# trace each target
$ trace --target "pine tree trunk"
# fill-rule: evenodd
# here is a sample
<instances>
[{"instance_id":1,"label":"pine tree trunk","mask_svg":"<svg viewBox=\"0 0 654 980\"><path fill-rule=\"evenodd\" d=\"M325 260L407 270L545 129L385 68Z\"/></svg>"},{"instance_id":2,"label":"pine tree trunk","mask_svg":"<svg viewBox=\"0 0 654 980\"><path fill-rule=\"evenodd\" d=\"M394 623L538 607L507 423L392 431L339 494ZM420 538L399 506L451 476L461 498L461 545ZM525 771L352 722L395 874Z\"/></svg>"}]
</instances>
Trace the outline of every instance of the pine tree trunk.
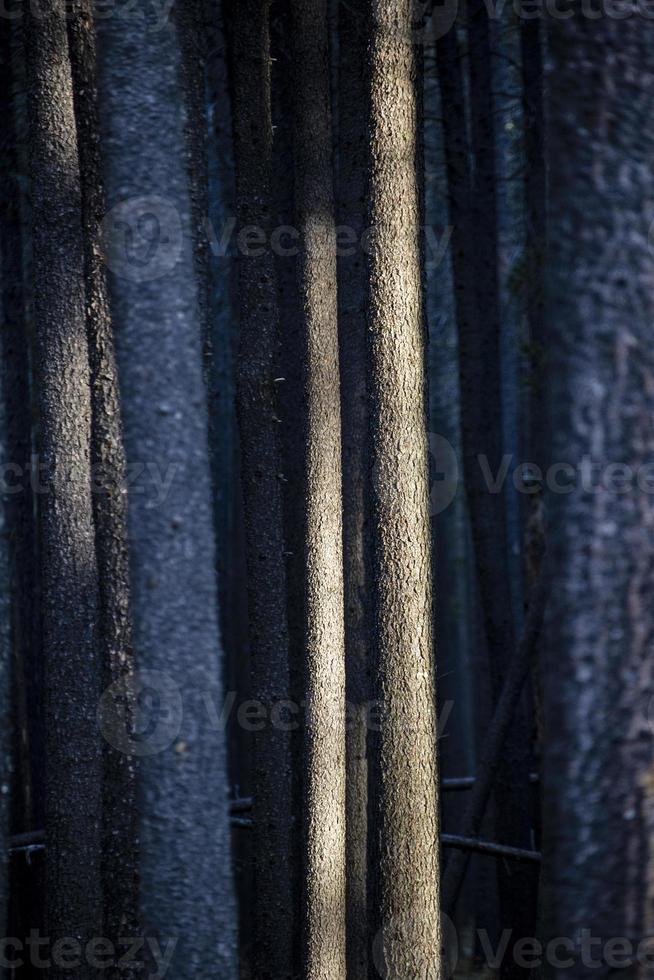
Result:
<instances>
[{"instance_id":1,"label":"pine tree trunk","mask_svg":"<svg viewBox=\"0 0 654 980\"><path fill-rule=\"evenodd\" d=\"M342 419L343 513L347 722L346 753L347 964L349 980L366 980L368 973L367 868L367 713L370 696L370 671L369 652L371 619L369 605L370 549L368 411L366 372L366 263L361 241L366 227L366 184L368 176L368 145L365 107L367 99L366 78L366 49L369 0L359 0L355 3L339 4L339 154L338 221L343 244L338 261L339 287L339 328Z\"/></svg>"},{"instance_id":2,"label":"pine tree trunk","mask_svg":"<svg viewBox=\"0 0 654 980\"><path fill-rule=\"evenodd\" d=\"M107 247L118 370L123 407L125 449L128 467L155 465L168 481L165 492L155 493L151 482L130 496L128 522L134 646L138 672L137 690L157 695L163 711L151 719L150 738L131 746L138 755L141 910L146 935L176 944L170 972L182 980L235 977L234 912L226 796L226 756L223 730L213 716L223 706L208 449L206 388L204 384L188 180L184 163L184 122L179 78L180 52L174 20L161 21L159 4L144 1L130 17L98 17L99 98L105 185L114 220Z\"/></svg>"},{"instance_id":3,"label":"pine tree trunk","mask_svg":"<svg viewBox=\"0 0 654 980\"><path fill-rule=\"evenodd\" d=\"M87 326L91 380L91 459L94 477L93 500L96 548L99 574L101 675L103 691L114 685L122 686L134 673L129 612L129 566L127 544L126 466L121 428L121 414L106 270L102 257L101 228L106 209L100 157L96 82L96 58L92 0L79 0L74 15L67 20L73 83L81 179L87 300ZM135 775L132 759L105 740L103 747L103 844L104 934L116 943L121 936L139 934L138 917Z\"/></svg>"},{"instance_id":4,"label":"pine tree trunk","mask_svg":"<svg viewBox=\"0 0 654 980\"><path fill-rule=\"evenodd\" d=\"M333 197L327 11L326 0L293 0L293 41L296 76L294 135L295 169L295 198L300 236L299 276L303 318L304 385L306 410L306 506L304 534L306 625L305 840L305 968L307 980L338 980L345 977L345 694L341 479L341 454L334 201Z\"/></svg>"},{"instance_id":5,"label":"pine tree trunk","mask_svg":"<svg viewBox=\"0 0 654 980\"><path fill-rule=\"evenodd\" d=\"M0 186L3 220L0 234L3 330L1 339L4 374L2 398L5 406L6 460L11 468L6 479L12 490L6 500L7 518L11 532L9 536L10 574L12 602L12 696L14 700L14 761L12 779L12 812L17 828L31 828L43 825L42 799L35 786L36 759L43 759L41 697L43 688L40 649L40 624L37 596L36 532L30 474L32 459L32 425L29 342L27 322L24 256L26 228L22 198L25 192L20 179L18 99L19 81L16 70L20 55L16 25L6 20L0 27L0 124L3 179Z\"/></svg>"},{"instance_id":6,"label":"pine tree trunk","mask_svg":"<svg viewBox=\"0 0 654 980\"><path fill-rule=\"evenodd\" d=\"M46 703L46 752L47 764L46 823L48 831L46 906L49 938L73 936L83 943L102 934L100 882L101 767L100 739L96 719L100 682L97 628L98 606L98 578L94 540L90 469L91 401L86 321L82 206L71 75L63 1L47 0L30 19L28 38L33 213L34 299L37 380L39 396L41 481L48 487L39 497L42 548ZM88 964L77 972L80 979L92 976ZM67 972L54 967L52 977Z\"/></svg>"},{"instance_id":7,"label":"pine tree trunk","mask_svg":"<svg viewBox=\"0 0 654 980\"><path fill-rule=\"evenodd\" d=\"M431 622L430 529L428 506L428 468L425 405L423 301L421 284L419 195L416 174L417 111L410 0L373 0L370 48L371 221L370 298L369 305L374 578L377 695L380 700L380 722L375 744L371 814L372 853L377 875L371 906L380 920L373 953L378 972L390 977L440 978L439 858L435 698Z\"/></svg>"},{"instance_id":8,"label":"pine tree trunk","mask_svg":"<svg viewBox=\"0 0 654 980\"><path fill-rule=\"evenodd\" d=\"M291 980L294 924L291 874L292 794L289 719L284 709L290 697L283 523L282 468L275 390L275 365L279 328L274 258L269 244L239 253L240 341L237 374L237 399L241 444L241 459L247 543L248 604L252 666L252 695L265 709L265 725L254 737L254 840L253 844L254 914L253 960L255 977L265 980ZM270 94L269 5L258 0L240 0L232 7L234 130L238 220L239 229L254 228L268 236L271 230L271 180L272 130Z\"/></svg>"},{"instance_id":9,"label":"pine tree trunk","mask_svg":"<svg viewBox=\"0 0 654 980\"><path fill-rule=\"evenodd\" d=\"M545 347L547 351L545 387L550 462L576 468L558 475L558 483L572 489L552 493L548 502L548 557L553 585L546 621L544 687L543 857L547 875L544 935L575 937L582 927L603 941L592 949L595 970L575 956L574 977L615 975L601 953L609 937L626 937L635 944L651 934L654 917L654 803L652 701L654 691L652 579L654 572L653 507L649 477L654 441L652 413L654 290L654 256L648 236L652 227L651 161L654 153L654 121L651 79L654 68L654 49L639 17L589 19L579 3L568 20L552 23L550 31L549 238ZM648 968L633 966L625 974L647 976Z\"/></svg>"}]
</instances>

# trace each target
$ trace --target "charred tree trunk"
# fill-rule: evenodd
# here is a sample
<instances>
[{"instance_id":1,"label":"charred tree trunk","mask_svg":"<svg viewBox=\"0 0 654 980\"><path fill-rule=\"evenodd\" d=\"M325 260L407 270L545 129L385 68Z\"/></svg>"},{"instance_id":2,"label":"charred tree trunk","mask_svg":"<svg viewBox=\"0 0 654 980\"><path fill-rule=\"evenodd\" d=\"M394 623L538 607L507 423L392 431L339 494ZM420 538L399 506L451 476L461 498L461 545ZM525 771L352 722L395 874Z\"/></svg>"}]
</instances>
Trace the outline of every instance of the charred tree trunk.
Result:
<instances>
[{"instance_id":1,"label":"charred tree trunk","mask_svg":"<svg viewBox=\"0 0 654 980\"><path fill-rule=\"evenodd\" d=\"M477 0L470 6L468 31L470 75L471 131L474 168L471 185L470 231L476 307L471 329L460 333L460 370L462 394L462 426L465 480L468 494L480 599L489 659L492 696L496 705L516 646L512 612L504 488L493 489L487 482L500 474L503 449L500 304L498 258L495 141L489 16L483 0ZM498 774L496 827L499 841L517 846L530 847L529 768L529 730L523 701L519 702ZM535 871L530 868L507 868L505 864L498 864L498 882L502 921L513 930L511 945L521 937L533 935L535 924ZM522 976L509 949L502 968L502 976Z\"/></svg>"},{"instance_id":2,"label":"charred tree trunk","mask_svg":"<svg viewBox=\"0 0 654 980\"><path fill-rule=\"evenodd\" d=\"M243 247L239 255L240 317L240 345L237 370L237 402L241 442L241 457L247 545L248 599L252 669L252 696L265 708L265 726L254 737L254 925L253 956L255 977L265 980L291 980L293 969L292 821L292 783L288 719L281 712L289 703L289 648L286 615L286 586L283 527L282 468L275 390L275 365L279 328L274 256L268 243L251 249ZM267 239L271 229L272 122L271 118L269 4L256 0L238 0L232 7L234 130L238 221L240 232L255 229Z\"/></svg>"},{"instance_id":3,"label":"charred tree trunk","mask_svg":"<svg viewBox=\"0 0 654 980\"><path fill-rule=\"evenodd\" d=\"M338 231L341 244L338 263L339 285L339 331L342 420L343 524L345 606L346 695L347 703L346 756L347 967L349 980L366 980L368 973L367 881L367 727L370 692L370 550L368 410L366 370L366 259L362 248L367 216L368 142L365 107L367 102L366 63L367 28L370 14L368 0L339 5L339 136Z\"/></svg>"},{"instance_id":4,"label":"charred tree trunk","mask_svg":"<svg viewBox=\"0 0 654 980\"><path fill-rule=\"evenodd\" d=\"M10 564L13 669L11 677L14 725L14 763L12 781L12 814L16 828L20 831L42 825L43 818L41 794L35 785L36 760L43 758L41 701L43 690L41 660L39 653L40 636L37 594L36 532L34 517L34 497L30 478L32 459L31 369L27 320L24 257L26 228L21 200L25 192L21 184L21 162L18 149L19 131L17 93L19 87L16 71L20 51L15 25L7 21L1 25L0 127L3 176L0 186L3 218L1 235L2 327L3 399L5 407L5 458L10 467L6 478L11 490L6 499Z\"/></svg>"},{"instance_id":5,"label":"charred tree trunk","mask_svg":"<svg viewBox=\"0 0 654 980\"><path fill-rule=\"evenodd\" d=\"M105 183L110 211L107 251L128 467L144 464L166 475L165 491L153 496L153 484L130 496L128 524L134 643L138 671L136 689L158 696L163 713L151 720L148 738L129 744L138 755L141 910L145 934L175 944L171 970L182 980L235 976L234 919L226 797L226 757L223 730L214 717L223 702L217 612L206 406L188 180L184 162L184 122L179 81L180 53L175 22L161 19L159 4L143 0L129 17L98 18L99 99Z\"/></svg>"},{"instance_id":6,"label":"charred tree trunk","mask_svg":"<svg viewBox=\"0 0 654 980\"><path fill-rule=\"evenodd\" d=\"M306 931L304 945L306 980L337 980L345 977L345 688L342 540L340 405L337 321L336 252L331 140L328 27L326 0L294 0L292 6L296 96L294 109L295 196L300 238L299 275L303 322L303 378L306 410L305 461L306 494L304 540L306 622L305 633L306 662L305 803L304 853Z\"/></svg>"},{"instance_id":7,"label":"charred tree trunk","mask_svg":"<svg viewBox=\"0 0 654 980\"><path fill-rule=\"evenodd\" d=\"M651 39L638 18L589 20L579 3L570 18L550 25L549 232L554 246L549 253L546 301L546 400L550 462L567 465L555 478L567 491L552 492L548 504L548 549L553 587L546 620L544 679L544 866L547 870L544 935L577 938L579 928L602 940L585 959L577 946L571 976L613 977L616 967L604 957L608 937L626 937L636 945L651 933L654 910L654 806L652 702L654 691L652 583L654 572L653 504L648 474L654 448L652 411L654 290L654 258L648 237L652 228L651 163L654 147L654 98L650 81L654 67ZM633 960L624 973L644 977L649 969ZM550 964L547 976L562 975Z\"/></svg>"},{"instance_id":8,"label":"charred tree trunk","mask_svg":"<svg viewBox=\"0 0 654 980\"><path fill-rule=\"evenodd\" d=\"M97 628L98 584L91 493L91 399L86 325L85 262L81 190L64 3L47 0L29 20L28 43L33 201L34 306L40 422L41 481L45 489L39 496L42 548L47 763L46 822L48 830L46 912L50 939L75 936L82 944L101 934L100 853L101 797L101 756L96 714L100 684ZM88 964L78 971L80 979L92 975ZM66 972L55 966L52 976Z\"/></svg>"},{"instance_id":9,"label":"charred tree trunk","mask_svg":"<svg viewBox=\"0 0 654 980\"><path fill-rule=\"evenodd\" d=\"M106 270L102 257L102 224L106 211L101 165L97 103L95 38L92 0L79 0L73 15L67 20L72 71L80 167L84 231L88 346L91 376L91 460L93 471L95 537L99 576L101 677L103 690L119 688L133 676L134 669L129 612L129 568L127 542L126 464L122 439L120 403ZM138 908L135 781L133 759L106 740L103 745L103 853L102 874L105 933L115 944L121 936L139 933Z\"/></svg>"},{"instance_id":10,"label":"charred tree trunk","mask_svg":"<svg viewBox=\"0 0 654 980\"><path fill-rule=\"evenodd\" d=\"M435 702L431 618L430 537L424 362L423 301L421 284L419 196L416 175L417 111L415 65L411 33L411 3L373 0L370 45L370 134L371 144L370 217L372 226L369 311L375 622L377 695L381 706L371 783L371 846L377 879L371 905L379 918L374 953L377 970L388 976L440 978L439 857Z\"/></svg>"}]
</instances>

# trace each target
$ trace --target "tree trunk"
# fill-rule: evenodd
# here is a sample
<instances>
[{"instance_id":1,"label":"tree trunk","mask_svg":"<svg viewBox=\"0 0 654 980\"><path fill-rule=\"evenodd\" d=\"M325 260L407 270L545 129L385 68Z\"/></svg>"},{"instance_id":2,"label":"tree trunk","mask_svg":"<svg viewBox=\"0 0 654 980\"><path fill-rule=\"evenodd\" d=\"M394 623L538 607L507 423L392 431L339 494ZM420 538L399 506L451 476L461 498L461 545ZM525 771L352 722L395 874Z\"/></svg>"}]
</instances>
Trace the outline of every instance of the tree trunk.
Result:
<instances>
[{"instance_id":1,"label":"tree trunk","mask_svg":"<svg viewBox=\"0 0 654 980\"><path fill-rule=\"evenodd\" d=\"M338 207L339 234L343 243L338 262L339 286L339 330L342 419L343 512L347 721L346 736L346 761L347 963L349 980L366 980L368 971L367 876L367 716L370 695L370 668L369 653L371 620L369 607L370 551L368 409L366 371L366 263L362 245L366 222L366 184L368 177L368 143L365 109L367 100L366 69L367 25L370 17L368 0L339 5L339 162Z\"/></svg>"},{"instance_id":2,"label":"tree trunk","mask_svg":"<svg viewBox=\"0 0 654 980\"><path fill-rule=\"evenodd\" d=\"M12 604L15 600L12 591L12 575L10 541L12 530L10 522L11 513L7 494L2 493L0 509L0 749L0 861L0 927L5 935L9 935L7 918L9 894L8 865L8 843L10 808L10 792L12 769L11 709L12 683ZM8 459L9 443L5 394L8 374L4 369L0 378L0 451L4 460Z\"/></svg>"},{"instance_id":3,"label":"tree trunk","mask_svg":"<svg viewBox=\"0 0 654 980\"><path fill-rule=\"evenodd\" d=\"M373 770L371 818L372 852L378 876L371 906L379 917L374 953L377 970L390 977L440 978L439 858L434 670L431 627L430 530L428 504L428 471L425 408L424 348L419 229L420 216L415 164L417 124L414 56L411 33L411 3L407 0L373 0L370 45L371 224L370 293L369 311L374 565L375 635L378 648L376 670L380 715Z\"/></svg>"},{"instance_id":4,"label":"tree trunk","mask_svg":"<svg viewBox=\"0 0 654 980\"><path fill-rule=\"evenodd\" d=\"M654 572L653 506L648 477L654 446L652 411L654 290L654 258L648 235L652 227L651 162L654 151L654 120L651 81L654 63L651 39L639 18L589 20L578 3L569 19L550 24L550 241L546 303L546 402L550 461L576 468L557 475L557 482L570 489L552 493L548 505L548 553L554 586L546 620L544 679L544 865L547 871L544 929L546 936L576 937L581 927L602 940L584 960L576 950L574 977L615 975L601 953L609 937L625 937L636 944L651 933L654 914L654 807L652 697L654 693L652 579ZM632 966L625 974L645 976L648 968ZM561 975L550 965L547 976Z\"/></svg>"},{"instance_id":5,"label":"tree trunk","mask_svg":"<svg viewBox=\"0 0 654 980\"><path fill-rule=\"evenodd\" d=\"M226 796L226 757L223 731L215 716L223 704L208 452L206 389L204 385L188 181L184 163L184 125L179 78L180 52L174 20L161 21L159 4L143 1L132 15L119 18L98 16L99 100L105 181L108 202L107 251L128 467L145 466L168 481L155 495L152 482L130 496L128 526L137 691L149 693L162 708L142 740L130 740L129 749L138 756L141 911L146 935L175 945L171 970L181 980L235 977L234 918Z\"/></svg>"},{"instance_id":6,"label":"tree trunk","mask_svg":"<svg viewBox=\"0 0 654 980\"><path fill-rule=\"evenodd\" d=\"M102 257L101 229L106 208L101 166L97 104L95 39L92 0L79 0L74 15L68 19L68 34L73 81L82 195L87 301L87 326L91 380L91 459L94 477L93 500L96 548L99 574L101 675L103 692L115 684L120 688L134 673L129 612L129 566L127 544L127 502L125 494L126 466L122 439L120 402L106 270ZM139 934L138 917L135 775L133 760L106 740L103 745L103 844L104 934L115 943L122 936Z\"/></svg>"},{"instance_id":7,"label":"tree trunk","mask_svg":"<svg viewBox=\"0 0 654 980\"><path fill-rule=\"evenodd\" d=\"M14 724L14 763L12 777L12 814L15 826L21 830L43 825L42 797L36 786L37 760L43 759L41 698L43 690L40 648L40 619L38 615L36 545L33 496L30 478L32 459L32 425L29 342L27 323L24 254L26 231L22 200L25 190L20 177L21 165L18 148L19 130L17 95L19 84L16 71L19 53L16 25L6 20L1 26L0 125L3 179L0 188L3 218L1 235L2 329L3 394L6 416L5 426L6 460L12 468L6 476L12 492L6 498L12 605L12 688Z\"/></svg>"},{"instance_id":8,"label":"tree trunk","mask_svg":"<svg viewBox=\"0 0 654 980\"><path fill-rule=\"evenodd\" d=\"M282 468L275 390L275 361L279 331L274 256L269 244L239 253L240 343L237 373L237 393L247 545L248 599L252 669L252 695L265 709L265 724L254 739L254 925L253 956L255 977L265 980L291 980L294 924L291 873L292 794L290 741L285 710L290 697L283 523ZM238 221L240 231L254 228L269 235L271 230L271 195L272 129L270 91L269 4L256 0L240 0L232 6L234 126Z\"/></svg>"},{"instance_id":9,"label":"tree trunk","mask_svg":"<svg viewBox=\"0 0 654 980\"><path fill-rule=\"evenodd\" d=\"M81 195L71 73L68 52L64 3L46 0L29 22L28 40L33 212L34 306L40 422L41 481L47 489L39 496L42 547L46 705L47 921L50 940L74 935L82 944L101 933L100 854L101 795L101 757L96 715L100 684L97 630L98 586L91 494L91 401L86 323L85 269ZM80 968L78 978L91 977L89 965ZM66 972L55 967L52 976Z\"/></svg>"},{"instance_id":10,"label":"tree trunk","mask_svg":"<svg viewBox=\"0 0 654 980\"><path fill-rule=\"evenodd\" d=\"M345 694L341 479L341 450L336 277L336 252L332 168L327 10L326 0L294 0L292 7L296 89L294 131L295 173L295 196L300 238L299 276L303 318L303 377L306 411L306 507L304 533L306 628L305 838L304 843L306 904L305 967L307 980L337 980L345 977Z\"/></svg>"},{"instance_id":11,"label":"tree trunk","mask_svg":"<svg viewBox=\"0 0 654 980\"><path fill-rule=\"evenodd\" d=\"M460 366L462 389L462 427L464 446L464 471L468 490L480 599L488 650L493 703L497 704L516 644L512 611L504 487L495 493L486 483L479 456L484 455L490 473L498 475L503 452L500 303L498 272L497 206L494 115L488 11L482 0L474 0L469 12L471 131L475 167L471 187L471 251L476 289L476 314L471 331L460 336ZM498 774L496 827L499 841L515 846L530 847L529 782L529 733L524 704L519 701ZM501 862L497 869L502 922L513 930L512 943L522 937L533 935L535 907L528 899L534 893L534 871L530 868L509 868ZM501 968L504 977L525 975L517 968L510 950Z\"/></svg>"}]
</instances>

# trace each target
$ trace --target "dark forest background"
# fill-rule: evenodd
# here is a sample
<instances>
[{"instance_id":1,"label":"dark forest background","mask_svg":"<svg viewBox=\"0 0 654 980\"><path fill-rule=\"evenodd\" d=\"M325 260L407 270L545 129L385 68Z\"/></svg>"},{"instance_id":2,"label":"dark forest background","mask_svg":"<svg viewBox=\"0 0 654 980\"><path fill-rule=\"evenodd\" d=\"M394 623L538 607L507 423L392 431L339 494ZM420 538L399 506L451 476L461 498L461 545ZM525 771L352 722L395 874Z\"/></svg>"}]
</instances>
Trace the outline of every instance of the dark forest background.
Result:
<instances>
[{"instance_id":1,"label":"dark forest background","mask_svg":"<svg viewBox=\"0 0 654 980\"><path fill-rule=\"evenodd\" d=\"M17 1L0 10L1 393L0 685L2 901L7 976L216 978L433 980L450 976L649 976L645 944L654 927L652 856L652 505L652 198L654 71L649 16L639 6L496 4L488 0L174 0L170 2ZM593 955L584 947L584 929L602 942ZM609 940L630 944L619 964ZM563 936L566 957L546 944Z\"/></svg>"}]
</instances>

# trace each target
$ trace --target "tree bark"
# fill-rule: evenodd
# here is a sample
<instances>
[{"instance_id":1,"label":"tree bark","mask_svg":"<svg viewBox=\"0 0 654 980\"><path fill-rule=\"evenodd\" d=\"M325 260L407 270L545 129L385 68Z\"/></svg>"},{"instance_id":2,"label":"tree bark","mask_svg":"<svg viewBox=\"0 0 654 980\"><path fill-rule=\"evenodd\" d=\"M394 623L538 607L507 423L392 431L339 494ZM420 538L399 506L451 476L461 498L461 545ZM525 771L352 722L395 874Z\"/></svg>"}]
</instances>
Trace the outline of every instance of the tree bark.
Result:
<instances>
[{"instance_id":1,"label":"tree bark","mask_svg":"<svg viewBox=\"0 0 654 980\"><path fill-rule=\"evenodd\" d=\"M337 320L336 253L331 140L328 25L326 0L294 0L292 5L296 95L294 108L295 198L300 238L299 275L303 323L303 378L306 410L305 505L304 544L306 615L305 826L304 853L306 933L304 947L306 980L337 980L345 977L345 694L341 479L341 448Z\"/></svg>"},{"instance_id":2,"label":"tree bark","mask_svg":"<svg viewBox=\"0 0 654 980\"><path fill-rule=\"evenodd\" d=\"M370 549L368 409L366 370L366 262L362 246L367 217L366 186L369 172L368 143L365 108L367 101L366 70L367 26L370 14L368 0L339 5L339 70L338 77L339 129L338 232L345 244L338 257L339 334L342 419L343 512L347 721L346 734L346 759L347 967L349 980L366 980L368 973L367 874L367 725L370 694Z\"/></svg>"},{"instance_id":3,"label":"tree bark","mask_svg":"<svg viewBox=\"0 0 654 980\"><path fill-rule=\"evenodd\" d=\"M125 452L128 466L156 465L168 480L165 492L154 495L152 485L130 495L128 526L137 689L157 695L163 710L149 731L151 737L130 745L139 755L138 778L141 908L145 934L175 944L171 970L181 980L235 977L234 918L226 795L226 757L223 730L214 717L223 705L208 450L206 389L204 385L188 179L184 164L184 119L179 79L180 51L174 19L161 20L159 4L143 0L129 17L98 17L99 99L105 183L110 214L107 247L119 380L123 403Z\"/></svg>"},{"instance_id":4,"label":"tree bark","mask_svg":"<svg viewBox=\"0 0 654 980\"><path fill-rule=\"evenodd\" d=\"M92 0L80 0L67 22L73 82L81 181L85 258L87 326L91 380L91 461L93 469L95 539L99 574L101 679L103 691L128 682L134 671L131 636L127 531L126 467L121 427L121 411L106 270L102 257L102 224L106 211L99 140L99 124L97 107L95 38ZM123 936L139 935L138 909L135 779L133 760L106 740L103 745L103 842L102 875L105 935L115 943Z\"/></svg>"},{"instance_id":5,"label":"tree bark","mask_svg":"<svg viewBox=\"0 0 654 980\"><path fill-rule=\"evenodd\" d=\"M375 634L377 645L376 675L380 705L379 731L375 740L371 836L378 881L371 905L380 917L374 952L377 970L393 977L440 978L439 857L434 669L431 628L430 534L425 394L423 316L419 230L419 198L416 175L417 116L414 54L411 33L411 3L373 0L370 45L370 132L371 146L370 215L373 234L371 241L369 314L374 566Z\"/></svg>"},{"instance_id":6,"label":"tree bark","mask_svg":"<svg viewBox=\"0 0 654 980\"><path fill-rule=\"evenodd\" d=\"M550 24L549 233L554 247L549 251L546 299L546 402L550 461L578 468L557 477L570 491L552 492L548 504L548 552L554 586L546 620L544 676L543 858L547 872L544 935L576 937L581 928L605 942L610 937L625 937L636 944L651 933L654 913L654 808L652 702L654 675L651 653L654 624L650 592L654 572L653 503L647 478L654 445L651 405L654 358L652 342L654 257L648 238L652 228L651 161L654 150L653 49L639 18L590 20L577 2L569 19ZM602 953L603 944L593 946L594 970L576 948L574 977L615 975ZM620 475L607 469L611 463L632 468L620 492ZM648 967L633 965L624 974L648 976ZM598 469L584 477L584 456ZM560 976L562 971L549 966L547 976Z\"/></svg>"},{"instance_id":7,"label":"tree bark","mask_svg":"<svg viewBox=\"0 0 654 980\"><path fill-rule=\"evenodd\" d=\"M242 481L246 523L250 649L252 661L252 695L265 709L265 725L254 737L254 830L253 853L254 887L254 974L262 980L291 980L293 970L292 819L292 788L290 742L286 713L290 695L283 522L282 467L275 389L275 362L280 331L273 251L268 244L254 249L241 249L239 256L240 342L237 370L237 403L241 442ZM271 117L269 4L256 0L240 0L232 6L234 127L238 223L240 232L253 228L269 236L271 229L272 122Z\"/></svg>"},{"instance_id":8,"label":"tree bark","mask_svg":"<svg viewBox=\"0 0 654 980\"><path fill-rule=\"evenodd\" d=\"M45 490L39 497L42 555L46 717L47 923L50 940L74 935L82 944L101 934L100 853L101 796L101 752L96 717L100 680L97 630L98 586L91 493L91 399L86 325L84 245L79 167L64 3L46 0L30 19L28 39L33 214L34 306L40 422L40 471ZM92 976L87 964L78 970L79 979ZM66 972L54 966L52 976Z\"/></svg>"}]
</instances>

